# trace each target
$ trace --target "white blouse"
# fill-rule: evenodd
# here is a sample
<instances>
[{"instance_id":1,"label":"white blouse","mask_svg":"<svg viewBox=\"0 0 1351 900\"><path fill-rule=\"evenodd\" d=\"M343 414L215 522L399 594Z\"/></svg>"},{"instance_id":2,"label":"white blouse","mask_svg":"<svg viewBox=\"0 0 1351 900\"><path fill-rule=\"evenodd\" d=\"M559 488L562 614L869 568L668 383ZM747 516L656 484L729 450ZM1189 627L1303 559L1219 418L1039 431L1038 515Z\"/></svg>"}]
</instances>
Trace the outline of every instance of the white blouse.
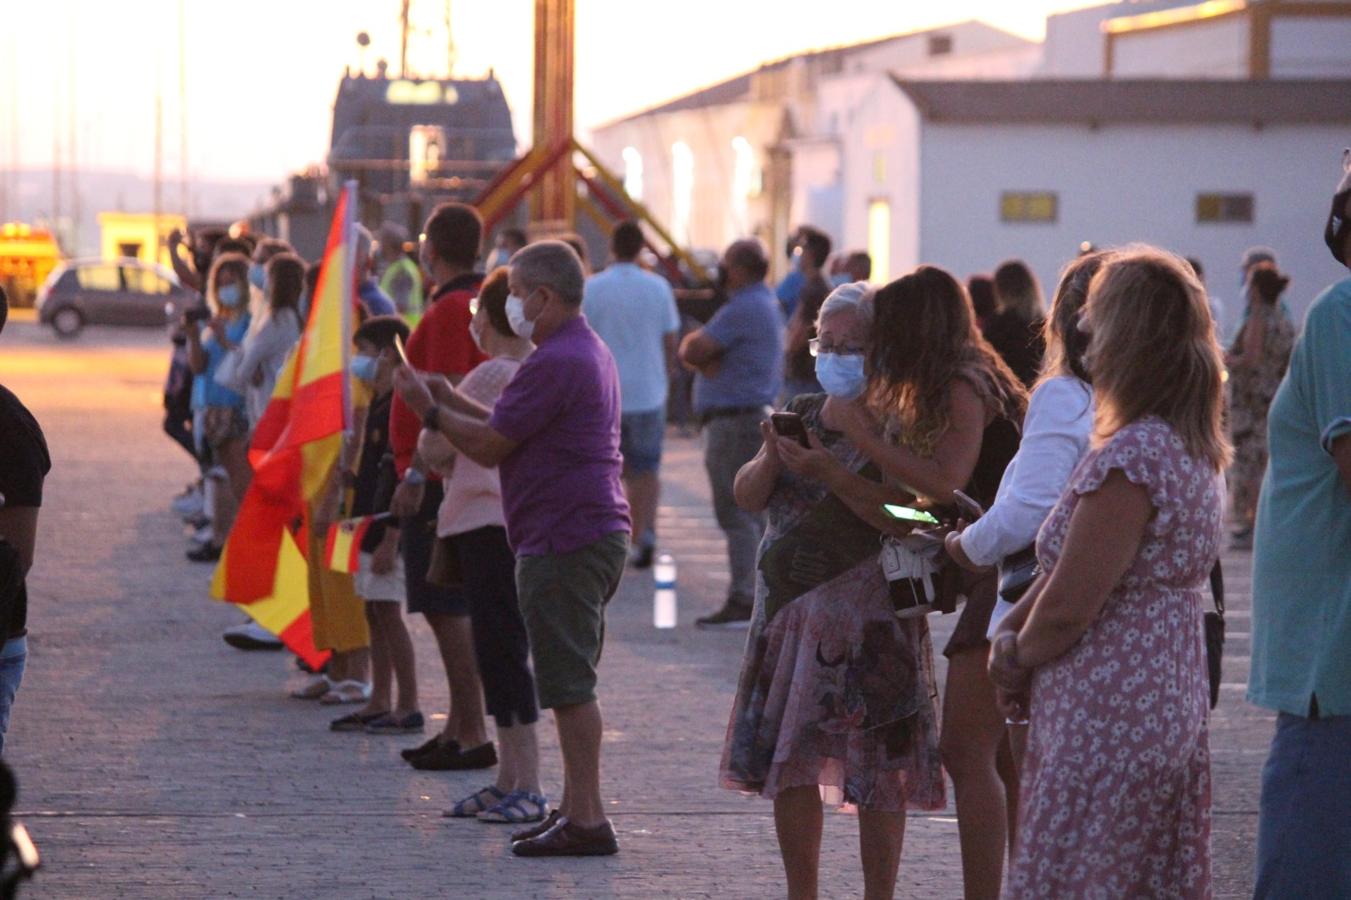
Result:
<instances>
[{"instance_id":1,"label":"white blouse","mask_svg":"<svg viewBox=\"0 0 1351 900\"><path fill-rule=\"evenodd\" d=\"M1019 449L1003 474L995 500L988 512L961 533L961 547L974 563L984 566L997 564L1003 558L1033 544L1041 526L1060 497L1080 459L1087 453L1093 428L1094 406L1090 387L1074 376L1058 376L1041 384L1031 395Z\"/></svg>"}]
</instances>

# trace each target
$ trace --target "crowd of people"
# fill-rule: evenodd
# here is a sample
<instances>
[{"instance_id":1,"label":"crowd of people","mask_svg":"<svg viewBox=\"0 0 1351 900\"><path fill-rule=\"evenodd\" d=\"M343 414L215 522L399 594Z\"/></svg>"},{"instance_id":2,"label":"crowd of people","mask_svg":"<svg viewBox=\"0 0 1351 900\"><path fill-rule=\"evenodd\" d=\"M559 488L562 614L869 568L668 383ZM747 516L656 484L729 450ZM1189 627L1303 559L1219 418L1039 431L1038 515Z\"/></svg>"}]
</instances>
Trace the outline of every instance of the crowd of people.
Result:
<instances>
[{"instance_id":1,"label":"crowd of people","mask_svg":"<svg viewBox=\"0 0 1351 900\"><path fill-rule=\"evenodd\" d=\"M529 240L513 228L498 233L486 272L479 268L485 233L474 208L447 202L432 211L416 244L391 223L356 239L359 311L349 370L362 401L326 487L309 510L308 583L315 646L332 655L292 697L352 709L332 719L331 730L387 736L426 733L406 613L423 615L435 639L452 702L444 727L401 755L415 769L498 772L444 815L514 826L510 850L519 857L615 854L600 774L603 722L596 691L607 607L626 570L654 563L662 455L673 388L689 372L715 515L727 543L729 591L698 625L748 630L718 775L723 787L771 798L789 898L831 893L819 868L824 802L857 808L866 897L893 896L909 809L942 809L952 778L966 897L1210 896L1211 779L1208 723L1218 645L1202 626L1208 588L1217 593L1227 494L1233 547L1254 547L1251 701L1280 713L1262 788L1256 895L1264 897L1351 895L1351 312L1351 279L1315 299L1300 334L1281 298L1289 282L1269 248L1243 257L1244 309L1232 337L1222 334L1198 265L1157 247L1086 248L1064 266L1048 309L1031 268L1014 258L965 281L932 264L873 285L866 253L836 253L823 230L803 225L786 248L793 270L773 288L767 249L751 237L725 248L708 312L691 327L684 292L653 271L642 227L625 221L611 233L609 265L592 275L581 241ZM170 241L178 277L202 296L175 327L163 430L192 457L202 476L172 504L193 529L189 560L218 561L250 482L249 439L302 332L319 271L280 240L206 230ZM0 389L0 614L9 630L0 655L0 742L23 673L25 595L47 455L40 428L16 397ZM369 516L354 575L321 566L329 524ZM1351 172L1337 189L1324 238L1337 262L1351 267ZM562 756L562 797L544 795L536 723L552 709ZM928 614L955 613L943 688L937 684ZM239 649L281 649L278 638L250 621L224 634Z\"/></svg>"}]
</instances>

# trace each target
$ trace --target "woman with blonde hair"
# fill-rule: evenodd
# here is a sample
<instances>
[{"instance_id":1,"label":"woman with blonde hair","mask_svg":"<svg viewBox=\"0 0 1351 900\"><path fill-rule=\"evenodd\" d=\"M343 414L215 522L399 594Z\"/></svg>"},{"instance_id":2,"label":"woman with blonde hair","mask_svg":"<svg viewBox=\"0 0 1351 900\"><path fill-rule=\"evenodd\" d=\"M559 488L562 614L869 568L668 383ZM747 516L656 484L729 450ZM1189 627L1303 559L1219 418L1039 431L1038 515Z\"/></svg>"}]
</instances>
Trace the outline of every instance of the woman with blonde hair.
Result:
<instances>
[{"instance_id":1,"label":"woman with blonde hair","mask_svg":"<svg viewBox=\"0 0 1351 900\"><path fill-rule=\"evenodd\" d=\"M876 291L867 360L869 383L866 406L850 404L841 411L842 432L885 476L924 504L949 507L959 489L986 507L993 502L1001 476L1017 449L1026 400L1022 385L980 334L966 290L951 274L937 267L924 266ZM996 578L990 573L970 579L961 592L969 597L943 653L949 659L941 718L940 753L954 784L966 897L981 898L998 896L1010 821L1017 806L1017 777L1006 738L1005 717L999 714L986 668L989 645L986 634L996 598Z\"/></svg>"},{"instance_id":2,"label":"woman with blonde hair","mask_svg":"<svg viewBox=\"0 0 1351 900\"><path fill-rule=\"evenodd\" d=\"M1231 454L1222 423L1222 360L1204 290L1184 261L1152 247L1138 247L1115 254L1092 279L1083 324L1091 336L1086 360L1097 403L1093 445L1039 534L1037 552L1044 573L1002 622L992 647L990 670L1006 715L1031 717L1019 831L1006 897L1205 897L1210 895L1210 768L1207 730L1208 686L1202 620L1202 590L1219 550L1224 468Z\"/></svg>"}]
</instances>

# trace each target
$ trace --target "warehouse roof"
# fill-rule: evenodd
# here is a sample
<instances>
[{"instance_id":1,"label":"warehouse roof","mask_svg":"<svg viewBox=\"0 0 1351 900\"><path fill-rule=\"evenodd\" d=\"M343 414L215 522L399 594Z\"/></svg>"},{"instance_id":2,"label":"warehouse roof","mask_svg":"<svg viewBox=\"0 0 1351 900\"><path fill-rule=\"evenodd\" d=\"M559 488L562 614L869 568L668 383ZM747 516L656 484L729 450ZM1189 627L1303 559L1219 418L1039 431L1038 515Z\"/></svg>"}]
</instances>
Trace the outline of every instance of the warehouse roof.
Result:
<instances>
[{"instance_id":1,"label":"warehouse roof","mask_svg":"<svg viewBox=\"0 0 1351 900\"><path fill-rule=\"evenodd\" d=\"M1131 122L1159 124L1197 123L1308 124L1351 121L1351 80L1282 79L1278 80L1183 80L1173 79L1117 80L932 81L892 78L928 121L958 123L1108 123Z\"/></svg>"}]
</instances>

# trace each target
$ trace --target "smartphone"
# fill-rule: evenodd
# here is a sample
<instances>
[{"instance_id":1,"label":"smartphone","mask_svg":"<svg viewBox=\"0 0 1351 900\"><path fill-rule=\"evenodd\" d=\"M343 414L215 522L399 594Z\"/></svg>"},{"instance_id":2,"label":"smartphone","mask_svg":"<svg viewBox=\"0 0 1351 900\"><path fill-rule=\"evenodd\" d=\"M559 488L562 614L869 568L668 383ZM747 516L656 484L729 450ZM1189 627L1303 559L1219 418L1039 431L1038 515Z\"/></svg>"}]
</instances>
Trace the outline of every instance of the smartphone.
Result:
<instances>
[{"instance_id":1,"label":"smartphone","mask_svg":"<svg viewBox=\"0 0 1351 900\"><path fill-rule=\"evenodd\" d=\"M930 513L910 507L891 504L882 504L883 512L892 518L900 520L935 525L941 524L939 520Z\"/></svg>"},{"instance_id":2,"label":"smartphone","mask_svg":"<svg viewBox=\"0 0 1351 900\"><path fill-rule=\"evenodd\" d=\"M972 498L959 490L953 490L955 504L963 517L969 522L973 522L985 514L984 508Z\"/></svg>"},{"instance_id":3,"label":"smartphone","mask_svg":"<svg viewBox=\"0 0 1351 900\"><path fill-rule=\"evenodd\" d=\"M411 369L413 368L407 356L403 342L400 336L396 333L393 337L394 346L398 355L401 360L403 365Z\"/></svg>"},{"instance_id":4,"label":"smartphone","mask_svg":"<svg viewBox=\"0 0 1351 900\"><path fill-rule=\"evenodd\" d=\"M771 415L771 425L777 435L797 439L802 447L810 447L806 429L799 414L788 412L776 412Z\"/></svg>"}]
</instances>

